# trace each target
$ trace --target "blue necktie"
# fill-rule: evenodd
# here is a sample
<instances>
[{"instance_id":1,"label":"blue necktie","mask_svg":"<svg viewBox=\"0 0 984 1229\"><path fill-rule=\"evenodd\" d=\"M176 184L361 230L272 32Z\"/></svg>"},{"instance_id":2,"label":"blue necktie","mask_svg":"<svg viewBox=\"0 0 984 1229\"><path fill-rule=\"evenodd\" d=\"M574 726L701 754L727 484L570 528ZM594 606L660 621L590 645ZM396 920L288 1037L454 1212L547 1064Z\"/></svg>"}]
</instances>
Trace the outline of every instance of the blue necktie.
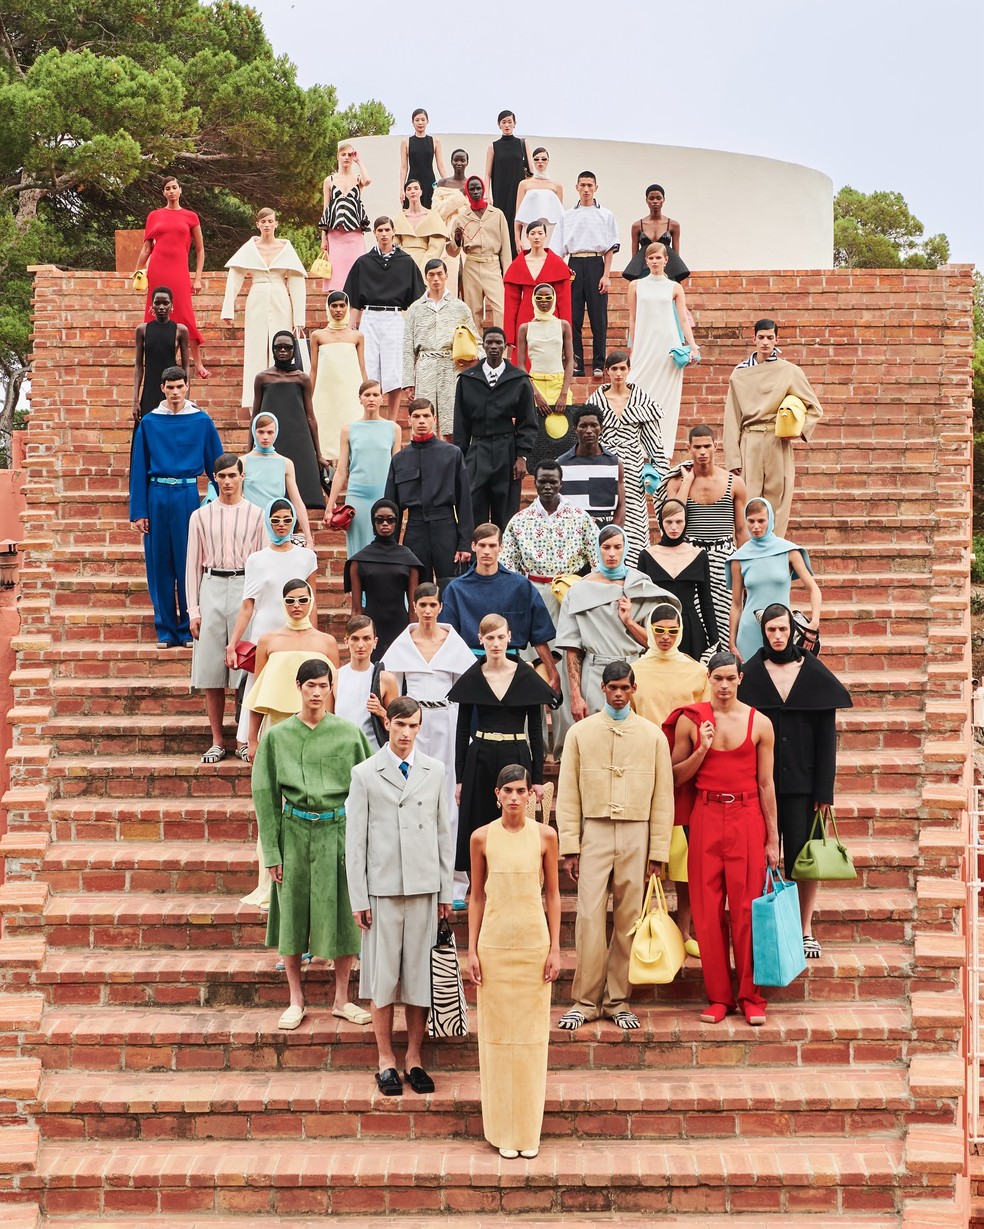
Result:
<instances>
[{"instance_id":1,"label":"blue necktie","mask_svg":"<svg viewBox=\"0 0 984 1229\"><path fill-rule=\"evenodd\" d=\"M405 761L401 761L400 765L399 765L401 773L402 773L405 779L408 779L409 771L409 764Z\"/></svg>"}]
</instances>

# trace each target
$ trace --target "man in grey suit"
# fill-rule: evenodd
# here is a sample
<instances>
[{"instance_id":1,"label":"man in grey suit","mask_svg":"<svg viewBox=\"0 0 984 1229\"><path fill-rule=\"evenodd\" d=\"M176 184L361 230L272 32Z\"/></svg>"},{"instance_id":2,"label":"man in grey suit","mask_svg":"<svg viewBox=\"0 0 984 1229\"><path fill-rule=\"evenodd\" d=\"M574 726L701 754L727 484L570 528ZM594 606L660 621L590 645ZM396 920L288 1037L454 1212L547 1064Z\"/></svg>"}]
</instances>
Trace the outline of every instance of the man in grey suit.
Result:
<instances>
[{"instance_id":1,"label":"man in grey suit","mask_svg":"<svg viewBox=\"0 0 984 1229\"><path fill-rule=\"evenodd\" d=\"M411 697L399 697L388 705L385 722L390 740L375 755L353 769L346 807L346 871L352 912L363 934L359 996L369 999L378 1052L377 1086L385 1096L400 1096L403 1090L392 1041L394 1003L399 1000L406 1006L407 1042L404 1077L416 1093L434 1092L434 1082L422 1066L421 1049L430 1002L430 950L436 941L438 919L451 915L453 854L444 780L445 764L413 749L421 724L421 706Z\"/></svg>"}]
</instances>

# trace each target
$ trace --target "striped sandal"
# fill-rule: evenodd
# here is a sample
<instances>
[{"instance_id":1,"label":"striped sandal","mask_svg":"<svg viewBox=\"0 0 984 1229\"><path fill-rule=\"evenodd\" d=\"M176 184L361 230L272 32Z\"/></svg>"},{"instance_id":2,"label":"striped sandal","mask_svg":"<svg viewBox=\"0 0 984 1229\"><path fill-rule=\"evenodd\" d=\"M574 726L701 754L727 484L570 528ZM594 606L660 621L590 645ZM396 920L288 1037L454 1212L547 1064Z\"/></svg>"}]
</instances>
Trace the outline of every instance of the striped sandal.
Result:
<instances>
[{"instance_id":1,"label":"striped sandal","mask_svg":"<svg viewBox=\"0 0 984 1229\"><path fill-rule=\"evenodd\" d=\"M812 936L803 936L804 957L807 959L818 959L822 954L822 949L820 943Z\"/></svg>"}]
</instances>

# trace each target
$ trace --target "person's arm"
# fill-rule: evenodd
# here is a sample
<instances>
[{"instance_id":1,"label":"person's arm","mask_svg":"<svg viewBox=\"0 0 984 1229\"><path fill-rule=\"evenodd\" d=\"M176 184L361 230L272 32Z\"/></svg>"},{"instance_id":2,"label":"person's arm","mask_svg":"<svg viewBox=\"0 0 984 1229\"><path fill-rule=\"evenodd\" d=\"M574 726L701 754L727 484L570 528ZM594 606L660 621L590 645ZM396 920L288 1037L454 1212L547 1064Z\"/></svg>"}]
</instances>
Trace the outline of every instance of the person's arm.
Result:
<instances>
[{"instance_id":1,"label":"person's arm","mask_svg":"<svg viewBox=\"0 0 984 1229\"><path fill-rule=\"evenodd\" d=\"M302 387L304 409L307 422L319 467L326 467L328 463L322 454L317 420L314 412L311 379L306 373L302 373L301 383Z\"/></svg>"},{"instance_id":2,"label":"person's arm","mask_svg":"<svg viewBox=\"0 0 984 1229\"><path fill-rule=\"evenodd\" d=\"M271 633L266 633L258 639L255 655L255 676L259 675L266 664L270 653L269 646L269 640Z\"/></svg>"},{"instance_id":3,"label":"person's arm","mask_svg":"<svg viewBox=\"0 0 984 1229\"><path fill-rule=\"evenodd\" d=\"M631 599L623 595L618 601L617 610L618 616L629 635L642 647L648 648L648 637L646 629L633 619Z\"/></svg>"},{"instance_id":4,"label":"person's arm","mask_svg":"<svg viewBox=\"0 0 984 1229\"><path fill-rule=\"evenodd\" d=\"M457 526L457 546L454 563L467 562L471 559L471 544L474 527L474 519L470 487L463 457L459 451L455 466L455 488L454 492L455 514Z\"/></svg>"},{"instance_id":5,"label":"person's arm","mask_svg":"<svg viewBox=\"0 0 984 1229\"><path fill-rule=\"evenodd\" d=\"M675 284L673 294L679 322L685 341L691 348L690 362L700 361L700 349L695 340L694 335L686 305L685 291L681 285Z\"/></svg>"},{"instance_id":6,"label":"person's arm","mask_svg":"<svg viewBox=\"0 0 984 1229\"><path fill-rule=\"evenodd\" d=\"M611 268L614 254L614 250L610 248L604 255L604 265L603 274L599 282L598 289L601 294L606 295L609 293L611 281Z\"/></svg>"},{"instance_id":7,"label":"person's arm","mask_svg":"<svg viewBox=\"0 0 984 1229\"><path fill-rule=\"evenodd\" d=\"M564 376L564 381L555 407L558 412L564 412L567 406L570 386L573 379L574 365L574 357L571 325L565 320L561 320L562 334L562 357Z\"/></svg>"},{"instance_id":8,"label":"person's arm","mask_svg":"<svg viewBox=\"0 0 984 1229\"><path fill-rule=\"evenodd\" d=\"M149 458L145 433L142 423L137 426L131 450L129 484L129 518L132 525L143 535L149 531Z\"/></svg>"},{"instance_id":9,"label":"person's arm","mask_svg":"<svg viewBox=\"0 0 984 1229\"><path fill-rule=\"evenodd\" d=\"M545 822L540 828L541 850L541 864L550 946L544 968L544 980L549 983L556 981L560 971L560 947L561 897L559 887L558 854L558 841L556 832Z\"/></svg>"},{"instance_id":10,"label":"person's arm","mask_svg":"<svg viewBox=\"0 0 984 1229\"><path fill-rule=\"evenodd\" d=\"M420 570L414 566L409 569L407 592L407 610L412 613L413 609L413 596L416 589L420 583Z\"/></svg>"},{"instance_id":11,"label":"person's arm","mask_svg":"<svg viewBox=\"0 0 984 1229\"><path fill-rule=\"evenodd\" d=\"M629 282L627 295L629 315L629 324L627 342L627 348L630 354L633 348L636 339L635 334L637 309L636 296L636 282L633 280Z\"/></svg>"},{"instance_id":12,"label":"person's arm","mask_svg":"<svg viewBox=\"0 0 984 1229\"><path fill-rule=\"evenodd\" d=\"M494 203L493 197L492 180L492 171L494 156L493 144L490 143L487 150L484 181L486 188L487 197L486 198L489 203ZM467 177L466 179L466 189L467 187Z\"/></svg>"},{"instance_id":13,"label":"person's arm","mask_svg":"<svg viewBox=\"0 0 984 1229\"><path fill-rule=\"evenodd\" d=\"M297 485L295 468L293 462L290 458L285 458L285 489L287 497L293 505L297 514L297 526L305 540L305 544L309 547L313 545L313 537L307 511Z\"/></svg>"},{"instance_id":14,"label":"person's arm","mask_svg":"<svg viewBox=\"0 0 984 1229\"><path fill-rule=\"evenodd\" d=\"M532 645L547 674L547 684L559 695L561 691L561 683L560 676L555 663L549 643L540 643Z\"/></svg>"},{"instance_id":15,"label":"person's arm","mask_svg":"<svg viewBox=\"0 0 984 1229\"><path fill-rule=\"evenodd\" d=\"M338 461L334 474L326 506L325 521L327 520L336 506L342 502L342 496L347 484L349 464L349 429L346 423L340 434L340 449Z\"/></svg>"},{"instance_id":16,"label":"person's arm","mask_svg":"<svg viewBox=\"0 0 984 1229\"><path fill-rule=\"evenodd\" d=\"M820 589L812 573L807 566L802 554L799 550L794 550L789 553L790 567L794 574L806 587L809 593L810 601L810 627L814 629L819 628L822 603L822 597Z\"/></svg>"},{"instance_id":17,"label":"person's arm","mask_svg":"<svg viewBox=\"0 0 984 1229\"><path fill-rule=\"evenodd\" d=\"M756 712L753 721L753 739L757 747L757 781L760 805L766 824L766 836L765 857L770 868L775 869L779 861L779 842L776 799L774 781L774 729L770 721L762 713Z\"/></svg>"},{"instance_id":18,"label":"person's arm","mask_svg":"<svg viewBox=\"0 0 984 1229\"><path fill-rule=\"evenodd\" d=\"M296 338L303 336L306 325L306 277L298 273L287 273L287 288L291 304L292 318L292 330ZM313 383L313 370L314 362L312 356L312 385Z\"/></svg>"},{"instance_id":19,"label":"person's arm","mask_svg":"<svg viewBox=\"0 0 984 1229\"><path fill-rule=\"evenodd\" d=\"M319 366L320 342L320 337L322 330L316 330L310 334L309 344L311 359L311 368L310 377L312 389L316 389Z\"/></svg>"},{"instance_id":20,"label":"person's arm","mask_svg":"<svg viewBox=\"0 0 984 1229\"><path fill-rule=\"evenodd\" d=\"M141 387L145 371L144 354L145 323L136 326L134 344L133 402L132 407L132 416L134 424L140 421L140 403Z\"/></svg>"},{"instance_id":21,"label":"person's arm","mask_svg":"<svg viewBox=\"0 0 984 1229\"><path fill-rule=\"evenodd\" d=\"M254 391L253 404L250 413L250 419L254 418L260 411L263 397L263 392L266 382L263 371L256 375L254 382Z\"/></svg>"},{"instance_id":22,"label":"person's arm","mask_svg":"<svg viewBox=\"0 0 984 1229\"><path fill-rule=\"evenodd\" d=\"M532 788L538 799L542 799L543 785L544 752L543 729L543 710L541 705L536 704L526 707L526 716L527 736L531 754L532 766L531 774L532 782Z\"/></svg>"},{"instance_id":23,"label":"person's arm","mask_svg":"<svg viewBox=\"0 0 984 1229\"><path fill-rule=\"evenodd\" d=\"M455 744L455 777L458 789L456 800L460 805L460 789L463 778L468 747L471 740L471 730L474 714L474 705L469 703L461 703L458 707Z\"/></svg>"},{"instance_id":24,"label":"person's arm","mask_svg":"<svg viewBox=\"0 0 984 1229\"><path fill-rule=\"evenodd\" d=\"M281 873L283 854L281 849L282 793L272 741L267 737L259 742L253 762L251 777L252 800L256 815L263 864L270 869L272 878L279 883L282 877Z\"/></svg>"},{"instance_id":25,"label":"person's arm","mask_svg":"<svg viewBox=\"0 0 984 1229\"><path fill-rule=\"evenodd\" d=\"M640 237L641 231L641 222L638 220L632 223L630 234L631 246L631 255L633 256L637 254L639 250Z\"/></svg>"},{"instance_id":26,"label":"person's arm","mask_svg":"<svg viewBox=\"0 0 984 1229\"><path fill-rule=\"evenodd\" d=\"M687 716L681 716L677 722L672 759L674 785L679 785L691 780L697 773L713 742L714 726L710 721L701 722L699 730Z\"/></svg>"},{"instance_id":27,"label":"person's arm","mask_svg":"<svg viewBox=\"0 0 984 1229\"><path fill-rule=\"evenodd\" d=\"M332 175L327 175L323 181L323 210L327 209L330 202L332 179ZM322 232L324 240L326 235Z\"/></svg>"},{"instance_id":28,"label":"person's arm","mask_svg":"<svg viewBox=\"0 0 984 1229\"><path fill-rule=\"evenodd\" d=\"M359 332L358 338L355 344L360 368L361 378L363 382L368 379L365 365L364 354L364 335Z\"/></svg>"},{"instance_id":29,"label":"person's arm","mask_svg":"<svg viewBox=\"0 0 984 1229\"><path fill-rule=\"evenodd\" d=\"M408 137L401 138L400 151L400 178L398 188L397 199L402 205L405 199L405 187L408 176Z\"/></svg>"},{"instance_id":30,"label":"person's arm","mask_svg":"<svg viewBox=\"0 0 984 1229\"><path fill-rule=\"evenodd\" d=\"M516 457L512 474L513 480L521 480L527 472L526 460L536 446L538 435L537 415L532 383L525 378L520 389L514 424Z\"/></svg>"},{"instance_id":31,"label":"person's arm","mask_svg":"<svg viewBox=\"0 0 984 1229\"><path fill-rule=\"evenodd\" d=\"M470 842L470 886L468 916L468 928L469 942L467 960L467 969L469 978L474 985L482 985L482 974L477 950L484 914L486 898L485 891L487 874L486 845L487 827L482 827L472 835Z\"/></svg>"},{"instance_id":32,"label":"person's arm","mask_svg":"<svg viewBox=\"0 0 984 1229\"><path fill-rule=\"evenodd\" d=\"M242 638L254 612L255 602L254 598L244 598L241 604L232 633L226 648L226 664L229 669L235 669L235 646Z\"/></svg>"},{"instance_id":33,"label":"person's arm","mask_svg":"<svg viewBox=\"0 0 984 1229\"><path fill-rule=\"evenodd\" d=\"M747 489L742 477L733 476L732 492L734 512L735 534L735 543L738 548L749 539L749 535L744 518L744 509L748 500Z\"/></svg>"},{"instance_id":34,"label":"person's arm","mask_svg":"<svg viewBox=\"0 0 984 1229\"><path fill-rule=\"evenodd\" d=\"M638 426L640 445L645 462L652 462L661 473L671 459L667 454L662 432L662 411L655 401L647 397L645 401L646 414L640 421Z\"/></svg>"},{"instance_id":35,"label":"person's arm","mask_svg":"<svg viewBox=\"0 0 984 1229\"><path fill-rule=\"evenodd\" d=\"M348 564L348 579L351 592L350 613L355 615L362 613L363 597L363 590L358 563L351 559Z\"/></svg>"},{"instance_id":36,"label":"person's arm","mask_svg":"<svg viewBox=\"0 0 984 1229\"><path fill-rule=\"evenodd\" d=\"M447 174L440 142L439 138L434 138L434 161L437 171L439 180L445 178Z\"/></svg>"},{"instance_id":37,"label":"person's arm","mask_svg":"<svg viewBox=\"0 0 984 1229\"><path fill-rule=\"evenodd\" d=\"M732 582L730 617L730 637L729 648L732 653L737 652L737 636L745 595L740 562L732 561L729 565L731 570Z\"/></svg>"},{"instance_id":38,"label":"person's arm","mask_svg":"<svg viewBox=\"0 0 984 1229\"><path fill-rule=\"evenodd\" d=\"M403 368L402 383L404 388L415 387L416 333L416 313L412 307L404 317L403 348L402 356L403 362ZM430 311L429 307L424 309Z\"/></svg>"},{"instance_id":39,"label":"person's arm","mask_svg":"<svg viewBox=\"0 0 984 1229\"><path fill-rule=\"evenodd\" d=\"M199 293L202 288L202 276L204 268L205 256L204 242L200 225L196 224L192 229L191 233L196 252L196 270L192 288L193 293Z\"/></svg>"},{"instance_id":40,"label":"person's arm","mask_svg":"<svg viewBox=\"0 0 984 1229\"><path fill-rule=\"evenodd\" d=\"M360 189L371 186L372 180L362 162L358 161L353 164L356 170L358 185Z\"/></svg>"},{"instance_id":41,"label":"person's arm","mask_svg":"<svg viewBox=\"0 0 984 1229\"><path fill-rule=\"evenodd\" d=\"M738 476L742 471L742 460L740 446L742 431L742 413L739 398L734 387L734 375L729 382L724 417L723 438L724 458L724 465L733 475Z\"/></svg>"},{"instance_id":42,"label":"person's arm","mask_svg":"<svg viewBox=\"0 0 984 1229\"><path fill-rule=\"evenodd\" d=\"M578 877L582 816L580 790L580 745L575 732L571 731L567 736L561 761L556 800L556 816L560 855L565 861L565 866L576 884Z\"/></svg>"},{"instance_id":43,"label":"person's arm","mask_svg":"<svg viewBox=\"0 0 984 1229\"><path fill-rule=\"evenodd\" d=\"M583 650L579 648L565 648L565 653L571 699L571 713L574 721L580 721L588 716L588 709L581 693L582 666Z\"/></svg>"},{"instance_id":44,"label":"person's arm","mask_svg":"<svg viewBox=\"0 0 984 1229\"><path fill-rule=\"evenodd\" d=\"M669 227L669 231L671 238L673 249L680 256L680 227L678 221L670 220Z\"/></svg>"},{"instance_id":45,"label":"person's arm","mask_svg":"<svg viewBox=\"0 0 984 1229\"><path fill-rule=\"evenodd\" d=\"M499 237L499 252L500 276L503 278L512 260L512 251L508 223L504 214L500 210L498 223Z\"/></svg>"},{"instance_id":46,"label":"person's arm","mask_svg":"<svg viewBox=\"0 0 984 1229\"><path fill-rule=\"evenodd\" d=\"M245 280L245 271L232 266L228 271L224 296L220 314L220 322L230 324L234 323L235 307L235 302Z\"/></svg>"},{"instance_id":47,"label":"person's arm","mask_svg":"<svg viewBox=\"0 0 984 1229\"><path fill-rule=\"evenodd\" d=\"M659 874L664 863L668 860L671 837L674 824L674 792L673 771L668 741L660 729L655 752L655 770L649 817L649 874Z\"/></svg>"},{"instance_id":48,"label":"person's arm","mask_svg":"<svg viewBox=\"0 0 984 1229\"><path fill-rule=\"evenodd\" d=\"M201 530L201 514L196 510L189 521L185 576L186 586L186 596L191 634L196 641L199 637L201 622L200 599L200 589L204 564L204 543Z\"/></svg>"},{"instance_id":49,"label":"person's arm","mask_svg":"<svg viewBox=\"0 0 984 1229\"><path fill-rule=\"evenodd\" d=\"M618 465L617 490L617 498L613 518L613 523L624 528L625 520L625 488L624 469L620 459Z\"/></svg>"},{"instance_id":50,"label":"person's arm","mask_svg":"<svg viewBox=\"0 0 984 1229\"><path fill-rule=\"evenodd\" d=\"M696 593L701 618L707 637L709 645L713 645L718 639L720 633L718 628L714 606L710 577L710 560L705 550L701 549L704 560L703 576L695 583Z\"/></svg>"},{"instance_id":51,"label":"person's arm","mask_svg":"<svg viewBox=\"0 0 984 1229\"><path fill-rule=\"evenodd\" d=\"M360 929L367 930L372 924L368 879L368 847L369 803L366 785L361 772L353 771L350 778L348 794L345 801L345 871L351 910Z\"/></svg>"},{"instance_id":52,"label":"person's arm","mask_svg":"<svg viewBox=\"0 0 984 1229\"><path fill-rule=\"evenodd\" d=\"M179 364L188 374L188 387L190 392L195 373L189 362L190 335L186 326L178 323L176 335L176 339L179 355Z\"/></svg>"}]
</instances>

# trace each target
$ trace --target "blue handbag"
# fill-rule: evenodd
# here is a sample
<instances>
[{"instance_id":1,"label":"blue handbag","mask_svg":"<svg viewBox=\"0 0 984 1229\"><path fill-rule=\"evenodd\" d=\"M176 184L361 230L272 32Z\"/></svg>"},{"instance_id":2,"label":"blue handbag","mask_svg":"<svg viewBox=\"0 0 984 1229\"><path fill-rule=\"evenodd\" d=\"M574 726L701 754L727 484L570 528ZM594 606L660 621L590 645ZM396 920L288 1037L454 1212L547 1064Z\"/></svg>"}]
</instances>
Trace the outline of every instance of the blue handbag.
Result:
<instances>
[{"instance_id":1,"label":"blue handbag","mask_svg":"<svg viewBox=\"0 0 984 1229\"><path fill-rule=\"evenodd\" d=\"M806 968L797 884L785 881L779 870L767 869L763 894L752 902L753 975L755 983L762 986L787 986Z\"/></svg>"},{"instance_id":2,"label":"blue handbag","mask_svg":"<svg viewBox=\"0 0 984 1229\"><path fill-rule=\"evenodd\" d=\"M690 345L685 343L684 335L680 324L675 301L672 306L680 344L669 349L669 354L678 369L686 367L690 363L691 349Z\"/></svg>"}]
</instances>

